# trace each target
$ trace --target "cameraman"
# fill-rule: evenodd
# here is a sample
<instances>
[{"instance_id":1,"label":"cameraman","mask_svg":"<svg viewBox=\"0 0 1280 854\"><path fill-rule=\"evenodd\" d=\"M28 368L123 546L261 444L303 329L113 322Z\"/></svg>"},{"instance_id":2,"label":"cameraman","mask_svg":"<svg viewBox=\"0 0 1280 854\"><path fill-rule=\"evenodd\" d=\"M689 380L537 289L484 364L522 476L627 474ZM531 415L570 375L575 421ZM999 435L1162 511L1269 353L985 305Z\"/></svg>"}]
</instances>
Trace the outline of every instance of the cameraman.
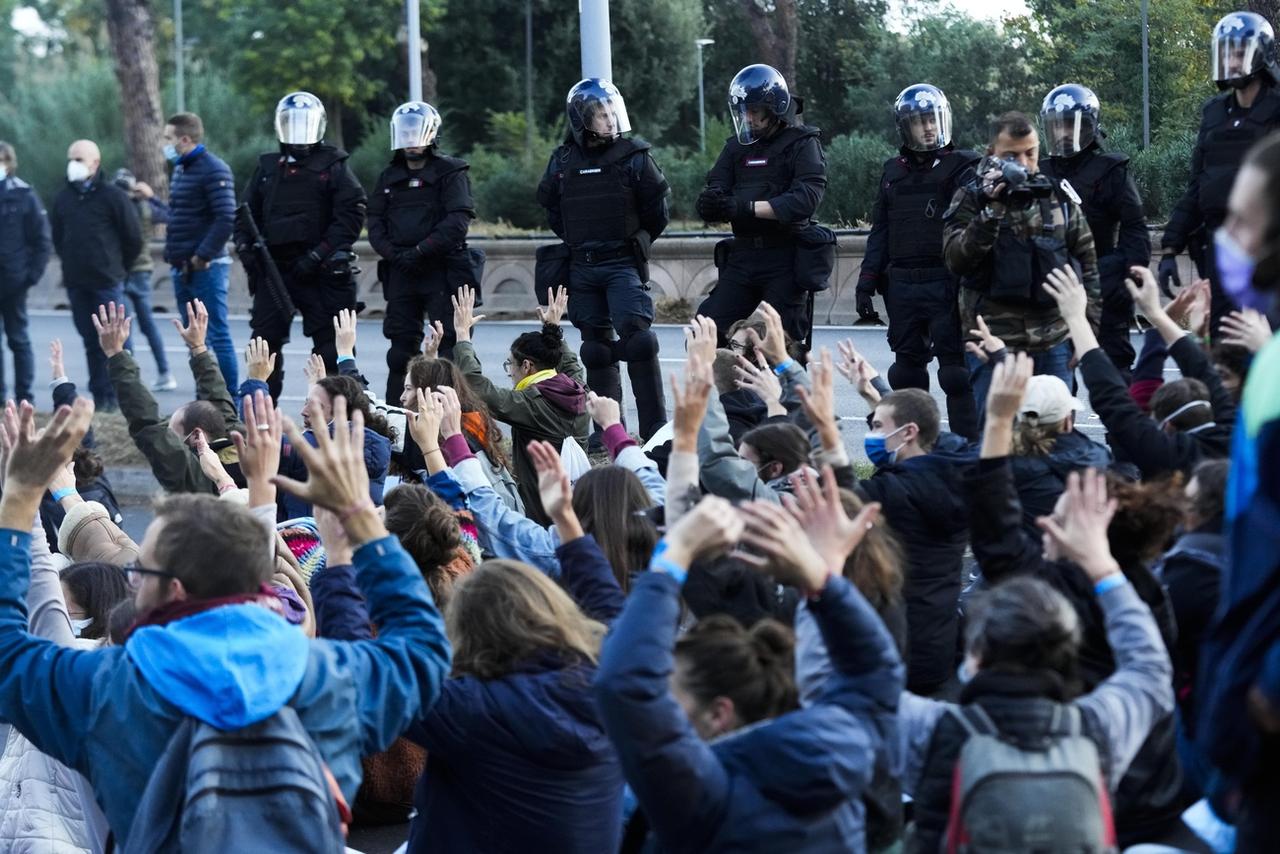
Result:
<instances>
[{"instance_id":1,"label":"cameraman","mask_svg":"<svg viewBox=\"0 0 1280 854\"><path fill-rule=\"evenodd\" d=\"M993 122L986 158L979 164L976 179L958 191L944 218L944 260L948 269L962 280L959 298L962 329L977 330L976 316L982 315L993 337L1001 339L1010 350L1024 350L1033 356L1036 373L1057 376L1071 387L1070 347L1066 324L1054 301L1042 287L1050 270L1069 264L1075 269L1088 294L1090 320L1096 330L1101 312L1101 294L1093 238L1073 188L1038 174L1039 137L1031 121L1022 112L1006 112ZM967 355L976 401L982 408L991 379L983 358Z\"/></svg>"}]
</instances>

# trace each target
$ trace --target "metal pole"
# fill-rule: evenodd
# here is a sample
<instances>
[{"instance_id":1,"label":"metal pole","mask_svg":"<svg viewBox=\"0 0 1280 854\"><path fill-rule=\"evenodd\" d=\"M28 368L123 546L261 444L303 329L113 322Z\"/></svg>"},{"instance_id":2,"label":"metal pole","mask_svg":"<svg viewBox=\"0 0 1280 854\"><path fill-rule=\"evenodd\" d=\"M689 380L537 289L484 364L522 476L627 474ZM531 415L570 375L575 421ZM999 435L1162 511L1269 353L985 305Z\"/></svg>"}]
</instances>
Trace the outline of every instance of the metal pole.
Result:
<instances>
[{"instance_id":1,"label":"metal pole","mask_svg":"<svg viewBox=\"0 0 1280 854\"><path fill-rule=\"evenodd\" d=\"M698 55L698 92L699 116L700 152L705 153L706 140L705 125L705 97L703 65L703 50L705 46L714 44L714 39L695 39Z\"/></svg>"},{"instance_id":2,"label":"metal pole","mask_svg":"<svg viewBox=\"0 0 1280 854\"><path fill-rule=\"evenodd\" d=\"M533 23L532 0L526 0L525 5L525 103L526 125L526 146L525 157L526 161L533 156L534 138L533 74Z\"/></svg>"},{"instance_id":3,"label":"metal pole","mask_svg":"<svg viewBox=\"0 0 1280 854\"><path fill-rule=\"evenodd\" d=\"M608 0L579 0L581 68L582 78L596 78L612 80L609 5Z\"/></svg>"},{"instance_id":4,"label":"metal pole","mask_svg":"<svg viewBox=\"0 0 1280 854\"><path fill-rule=\"evenodd\" d=\"M185 73L183 23L183 0L174 0L174 49L176 97L177 113L185 112Z\"/></svg>"},{"instance_id":5,"label":"metal pole","mask_svg":"<svg viewBox=\"0 0 1280 854\"><path fill-rule=\"evenodd\" d=\"M421 41L419 0L406 0L407 41L409 85L409 98L413 101L422 101Z\"/></svg>"},{"instance_id":6,"label":"metal pole","mask_svg":"<svg viewBox=\"0 0 1280 854\"><path fill-rule=\"evenodd\" d=\"M1143 146L1144 150L1150 147L1150 98L1149 75L1149 41L1148 0L1141 1L1142 34L1141 53L1142 59L1143 117Z\"/></svg>"}]
</instances>

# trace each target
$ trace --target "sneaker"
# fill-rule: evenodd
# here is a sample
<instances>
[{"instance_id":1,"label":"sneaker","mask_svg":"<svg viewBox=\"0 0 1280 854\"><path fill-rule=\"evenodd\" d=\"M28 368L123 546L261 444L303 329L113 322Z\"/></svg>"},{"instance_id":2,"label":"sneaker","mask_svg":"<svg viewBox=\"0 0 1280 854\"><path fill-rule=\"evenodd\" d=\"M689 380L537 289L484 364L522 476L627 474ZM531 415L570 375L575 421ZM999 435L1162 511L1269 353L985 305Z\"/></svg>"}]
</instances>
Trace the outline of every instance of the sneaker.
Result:
<instances>
[{"instance_id":1,"label":"sneaker","mask_svg":"<svg viewBox=\"0 0 1280 854\"><path fill-rule=\"evenodd\" d=\"M151 387L152 391L171 391L177 389L177 382L170 373L164 373L159 378Z\"/></svg>"}]
</instances>

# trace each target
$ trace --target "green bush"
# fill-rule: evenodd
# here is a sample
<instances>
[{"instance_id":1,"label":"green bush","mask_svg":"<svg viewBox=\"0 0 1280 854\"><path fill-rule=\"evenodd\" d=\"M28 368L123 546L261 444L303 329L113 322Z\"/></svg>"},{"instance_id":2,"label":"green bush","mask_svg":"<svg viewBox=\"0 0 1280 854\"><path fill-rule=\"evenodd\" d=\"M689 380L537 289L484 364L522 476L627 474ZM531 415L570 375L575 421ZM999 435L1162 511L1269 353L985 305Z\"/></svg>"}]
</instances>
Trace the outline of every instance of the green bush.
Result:
<instances>
[{"instance_id":1,"label":"green bush","mask_svg":"<svg viewBox=\"0 0 1280 854\"><path fill-rule=\"evenodd\" d=\"M205 126L206 144L212 152L228 163L233 173L238 197L252 175L261 154L279 150L271 114L246 108L246 98L232 86L227 76L212 71L205 65L186 77L186 109L200 115ZM162 97L163 103L172 105L175 101L166 91Z\"/></svg>"},{"instance_id":2,"label":"green bush","mask_svg":"<svg viewBox=\"0 0 1280 854\"><path fill-rule=\"evenodd\" d=\"M884 161L895 154L893 150L880 136L856 133L834 138L825 148L828 182L823 202L818 213L818 218L825 223L850 227L869 223L877 197Z\"/></svg>"},{"instance_id":3,"label":"green bush","mask_svg":"<svg viewBox=\"0 0 1280 854\"><path fill-rule=\"evenodd\" d=\"M1146 151L1138 150L1132 157L1132 172L1142 198L1149 222L1163 222L1167 220L1177 202L1186 189L1189 178L1191 154L1195 141L1195 133L1191 131L1181 131L1158 140Z\"/></svg>"}]
</instances>

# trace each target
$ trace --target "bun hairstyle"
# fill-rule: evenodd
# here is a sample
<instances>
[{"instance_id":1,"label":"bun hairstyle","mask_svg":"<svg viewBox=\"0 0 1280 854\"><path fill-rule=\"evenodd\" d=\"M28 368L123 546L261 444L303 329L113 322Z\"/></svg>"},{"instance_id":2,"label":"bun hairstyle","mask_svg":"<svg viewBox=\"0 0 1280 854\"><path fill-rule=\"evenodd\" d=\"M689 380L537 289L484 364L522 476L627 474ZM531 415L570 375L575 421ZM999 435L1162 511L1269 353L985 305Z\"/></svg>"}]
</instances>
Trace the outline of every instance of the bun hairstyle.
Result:
<instances>
[{"instance_id":1,"label":"bun hairstyle","mask_svg":"<svg viewBox=\"0 0 1280 854\"><path fill-rule=\"evenodd\" d=\"M538 369L543 370L556 368L564 357L565 345L562 328L557 324L544 324L540 331L526 332L517 337L511 347L511 353L517 360L528 360Z\"/></svg>"},{"instance_id":2,"label":"bun hairstyle","mask_svg":"<svg viewBox=\"0 0 1280 854\"><path fill-rule=\"evenodd\" d=\"M420 484L401 484L385 495L385 523L388 531L396 536L417 565L428 584L438 606L442 609L446 606L461 568L458 561L462 538L459 522L451 509L428 488Z\"/></svg>"},{"instance_id":3,"label":"bun hairstyle","mask_svg":"<svg viewBox=\"0 0 1280 854\"><path fill-rule=\"evenodd\" d=\"M773 619L760 620L749 630L727 615L713 615L699 621L675 646L675 656L684 665L681 674L682 687L701 703L709 703L719 696L732 699L739 721L744 725L778 716L799 707L794 674L794 637L788 628Z\"/></svg>"}]
</instances>

